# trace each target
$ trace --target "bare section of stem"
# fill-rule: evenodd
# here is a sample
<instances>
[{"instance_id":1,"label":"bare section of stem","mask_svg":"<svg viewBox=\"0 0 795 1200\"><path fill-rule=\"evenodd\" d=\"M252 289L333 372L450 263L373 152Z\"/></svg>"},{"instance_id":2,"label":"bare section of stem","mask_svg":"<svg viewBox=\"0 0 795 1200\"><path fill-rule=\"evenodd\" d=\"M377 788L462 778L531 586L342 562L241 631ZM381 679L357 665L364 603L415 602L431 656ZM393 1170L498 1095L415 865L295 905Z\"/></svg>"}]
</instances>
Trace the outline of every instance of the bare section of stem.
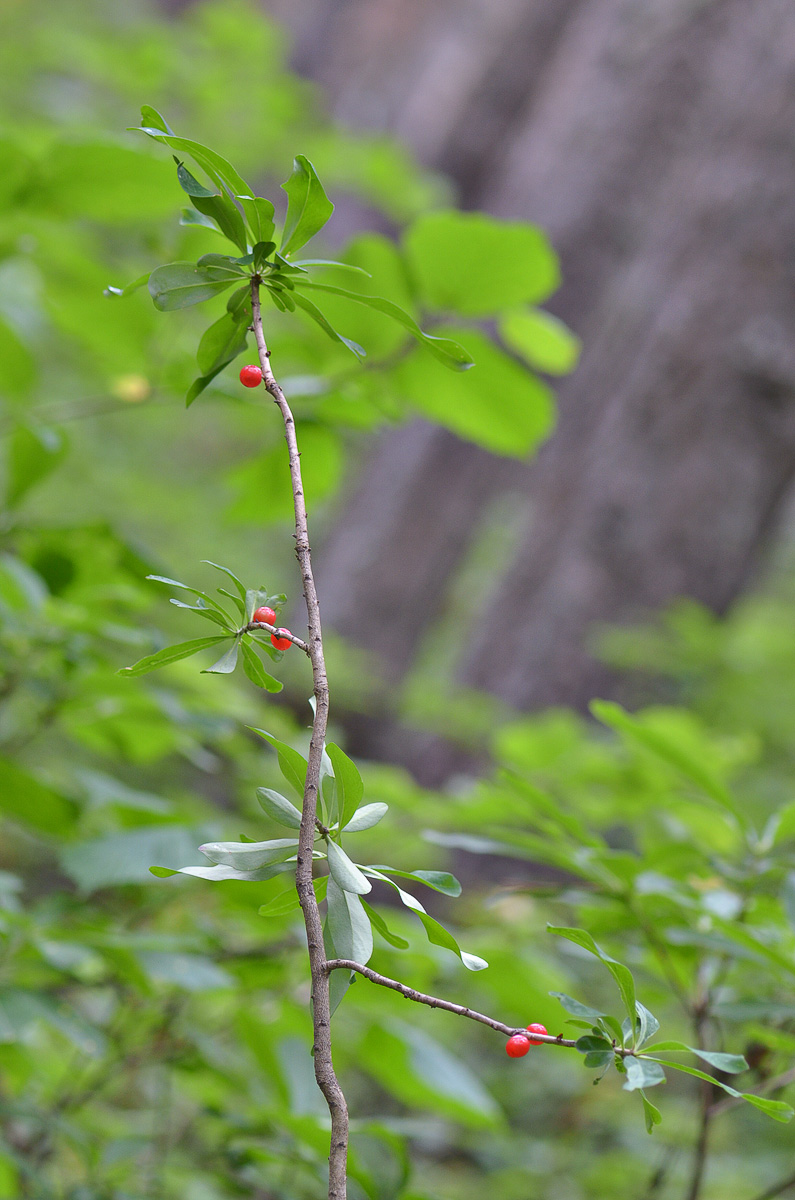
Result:
<instances>
[{"instance_id":1,"label":"bare section of stem","mask_svg":"<svg viewBox=\"0 0 795 1200\"><path fill-rule=\"evenodd\" d=\"M260 302L260 278L254 275L251 285L253 327L264 384L280 411L284 424L294 505L296 551L307 610L308 642L305 647L312 665L315 702L315 713L310 744L297 858L296 885L306 930L312 987L314 1039L313 1052L316 1081L329 1107L331 1123L328 1200L346 1200L347 1157L349 1130L347 1104L333 1067L330 1026L329 974L327 969L321 918L313 885L312 869L321 763L329 711L329 691L323 649L319 604L312 568L307 516L294 418L287 401L273 374L262 325Z\"/></svg>"},{"instance_id":2,"label":"bare section of stem","mask_svg":"<svg viewBox=\"0 0 795 1200\"><path fill-rule=\"evenodd\" d=\"M270 634L277 634L281 637L285 637L296 646L307 654L311 658L309 646L300 638L283 628L270 625L264 622L254 622L252 621L241 628L240 632L250 632L262 630Z\"/></svg>"}]
</instances>

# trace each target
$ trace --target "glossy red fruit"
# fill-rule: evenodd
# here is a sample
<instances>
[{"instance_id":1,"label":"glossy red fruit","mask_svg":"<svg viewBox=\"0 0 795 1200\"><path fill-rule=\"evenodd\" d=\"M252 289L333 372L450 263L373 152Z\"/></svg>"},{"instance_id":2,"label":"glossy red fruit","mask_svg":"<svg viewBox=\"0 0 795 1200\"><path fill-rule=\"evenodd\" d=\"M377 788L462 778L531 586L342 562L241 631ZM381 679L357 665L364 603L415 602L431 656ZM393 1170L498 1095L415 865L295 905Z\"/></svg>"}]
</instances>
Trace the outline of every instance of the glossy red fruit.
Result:
<instances>
[{"instance_id":1,"label":"glossy red fruit","mask_svg":"<svg viewBox=\"0 0 795 1200\"><path fill-rule=\"evenodd\" d=\"M255 365L246 365L240 371L239 377L242 384L247 387L252 388L258 386L262 380L262 372L260 367Z\"/></svg>"},{"instance_id":2,"label":"glossy red fruit","mask_svg":"<svg viewBox=\"0 0 795 1200\"><path fill-rule=\"evenodd\" d=\"M506 1044L506 1052L509 1057L516 1058L521 1057L527 1054L530 1048L530 1040L525 1035L517 1034L509 1038Z\"/></svg>"},{"instance_id":3,"label":"glossy red fruit","mask_svg":"<svg viewBox=\"0 0 795 1200\"><path fill-rule=\"evenodd\" d=\"M528 1032L531 1033L547 1035L548 1031L541 1023L531 1023L526 1027ZM544 1043L537 1039L532 1037L529 1039L532 1045L539 1045Z\"/></svg>"},{"instance_id":4,"label":"glossy red fruit","mask_svg":"<svg viewBox=\"0 0 795 1200\"><path fill-rule=\"evenodd\" d=\"M272 625L275 623L276 615L275 611L271 608L267 606L262 606L255 611L252 616L252 622L256 622Z\"/></svg>"},{"instance_id":5,"label":"glossy red fruit","mask_svg":"<svg viewBox=\"0 0 795 1200\"><path fill-rule=\"evenodd\" d=\"M292 641L288 638L284 637L279 637L277 633L290 633L290 631L282 628L275 633L271 635L271 641L273 646L277 649L282 651L286 650L292 645Z\"/></svg>"}]
</instances>

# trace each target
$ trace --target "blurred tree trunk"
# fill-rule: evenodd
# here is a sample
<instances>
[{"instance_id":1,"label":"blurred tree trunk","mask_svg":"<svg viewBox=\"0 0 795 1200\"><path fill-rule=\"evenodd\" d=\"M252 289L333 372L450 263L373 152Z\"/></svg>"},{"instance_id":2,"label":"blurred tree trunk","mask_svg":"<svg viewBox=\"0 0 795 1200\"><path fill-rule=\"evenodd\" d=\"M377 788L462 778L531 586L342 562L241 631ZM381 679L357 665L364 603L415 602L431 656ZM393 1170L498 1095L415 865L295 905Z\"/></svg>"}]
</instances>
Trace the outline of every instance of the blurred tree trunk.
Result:
<instances>
[{"instance_id":1,"label":"blurred tree trunk","mask_svg":"<svg viewBox=\"0 0 795 1200\"><path fill-rule=\"evenodd\" d=\"M626 622L686 595L722 612L745 586L795 472L795 186L795 7L790 0L472 0L290 0L272 0L267 7L295 26L297 65L329 88L335 115L352 124L386 126L456 180L464 204L540 223L561 254L565 284L550 306L582 336L586 348L579 370L561 385L559 430L531 467L497 460L421 423L384 437L322 551L324 618L381 656L392 684L402 677L491 496L519 489L528 518L514 561L496 585L487 607L491 629L478 632L460 668L460 678L523 708L584 701L610 684L586 647L594 621ZM447 768L442 754L422 772L431 780Z\"/></svg>"}]
</instances>

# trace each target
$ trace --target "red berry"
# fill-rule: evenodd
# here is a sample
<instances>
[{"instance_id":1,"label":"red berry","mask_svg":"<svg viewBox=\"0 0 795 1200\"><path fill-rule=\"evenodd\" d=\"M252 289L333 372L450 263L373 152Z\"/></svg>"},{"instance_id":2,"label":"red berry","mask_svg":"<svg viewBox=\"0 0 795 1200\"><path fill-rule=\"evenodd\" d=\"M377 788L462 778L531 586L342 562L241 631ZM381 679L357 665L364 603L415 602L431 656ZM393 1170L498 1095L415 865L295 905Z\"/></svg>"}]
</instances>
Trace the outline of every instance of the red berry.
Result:
<instances>
[{"instance_id":1,"label":"red berry","mask_svg":"<svg viewBox=\"0 0 795 1200\"><path fill-rule=\"evenodd\" d=\"M262 372L260 367L255 365L246 365L240 371L239 377L242 384L247 387L252 388L258 386L262 380Z\"/></svg>"},{"instance_id":2,"label":"red berry","mask_svg":"<svg viewBox=\"0 0 795 1200\"><path fill-rule=\"evenodd\" d=\"M280 633L289 635L290 631L284 628L277 630L277 633L271 635L271 640L272 644L276 649L284 651L288 649L292 644L290 638L277 636Z\"/></svg>"},{"instance_id":3,"label":"red berry","mask_svg":"<svg viewBox=\"0 0 795 1200\"><path fill-rule=\"evenodd\" d=\"M531 1023L526 1027L528 1032L538 1034L547 1035L548 1031L541 1023ZM544 1043L536 1038L529 1038L531 1044L536 1045L542 1044Z\"/></svg>"},{"instance_id":4,"label":"red berry","mask_svg":"<svg viewBox=\"0 0 795 1200\"><path fill-rule=\"evenodd\" d=\"M271 608L266 606L262 606L255 611L252 616L252 622L273 625L276 618L276 612Z\"/></svg>"},{"instance_id":5,"label":"red berry","mask_svg":"<svg viewBox=\"0 0 795 1200\"><path fill-rule=\"evenodd\" d=\"M516 1034L509 1038L506 1044L506 1052L510 1057L515 1058L522 1057L528 1053L530 1046L530 1040L524 1034Z\"/></svg>"}]
</instances>

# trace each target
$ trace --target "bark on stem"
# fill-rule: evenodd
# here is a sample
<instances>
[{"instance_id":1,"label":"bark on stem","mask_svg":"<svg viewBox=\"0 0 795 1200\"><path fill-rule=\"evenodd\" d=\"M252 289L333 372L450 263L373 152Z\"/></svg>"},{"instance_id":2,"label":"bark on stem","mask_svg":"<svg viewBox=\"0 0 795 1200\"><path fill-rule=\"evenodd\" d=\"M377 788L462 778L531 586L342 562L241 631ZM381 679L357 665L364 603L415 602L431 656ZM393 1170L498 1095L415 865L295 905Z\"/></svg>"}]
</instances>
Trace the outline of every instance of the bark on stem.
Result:
<instances>
[{"instance_id":1,"label":"bark on stem","mask_svg":"<svg viewBox=\"0 0 795 1200\"><path fill-rule=\"evenodd\" d=\"M328 1105L331 1118L328 1200L346 1200L347 1157L349 1128L347 1104L333 1067L330 1028L329 975L327 970L321 918L312 882L313 852L321 762L329 711L329 690L324 658L319 606L312 568L307 516L294 418L287 401L272 372L269 353L263 332L260 303L260 277L253 276L251 286L253 328L265 387L278 407L284 423L294 504L296 552L307 610L308 635L307 650L311 661L316 706L309 752L297 857L296 885L306 930L312 987L314 1039L313 1050L316 1081Z\"/></svg>"}]
</instances>

